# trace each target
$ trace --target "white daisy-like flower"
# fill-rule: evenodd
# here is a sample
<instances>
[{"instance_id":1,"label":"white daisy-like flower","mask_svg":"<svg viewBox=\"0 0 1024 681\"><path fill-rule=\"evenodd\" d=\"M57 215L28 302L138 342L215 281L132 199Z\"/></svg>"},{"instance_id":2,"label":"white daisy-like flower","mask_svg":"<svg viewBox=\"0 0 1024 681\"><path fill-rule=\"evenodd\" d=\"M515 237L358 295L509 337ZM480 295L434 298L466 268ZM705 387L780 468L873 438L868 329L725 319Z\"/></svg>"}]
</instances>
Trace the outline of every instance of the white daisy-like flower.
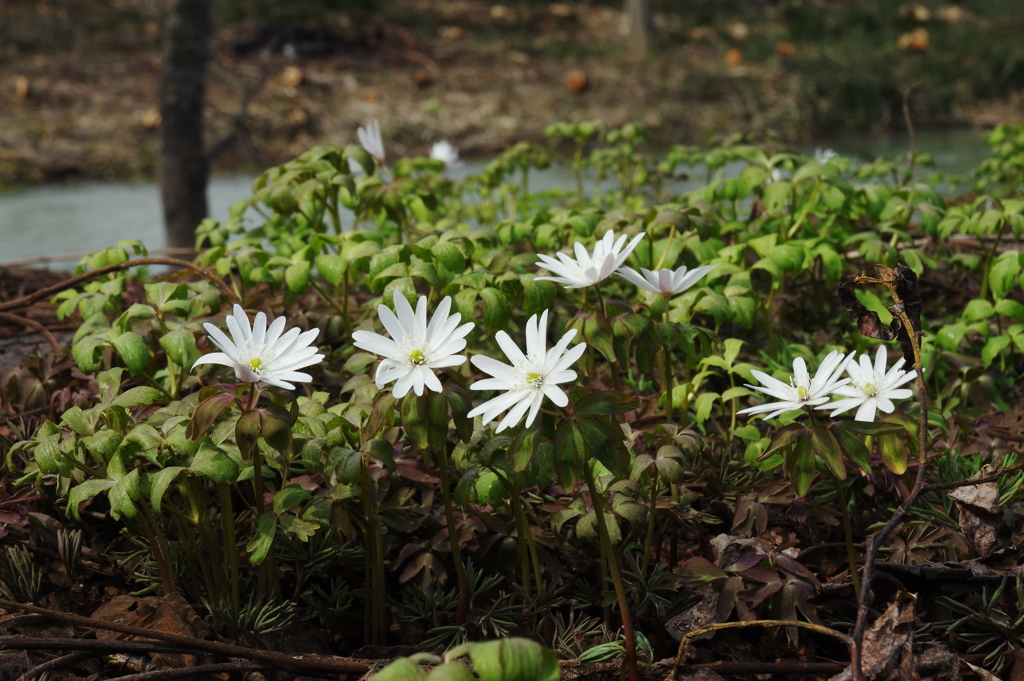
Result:
<instances>
[{"instance_id":1,"label":"white daisy-like flower","mask_svg":"<svg viewBox=\"0 0 1024 681\"><path fill-rule=\"evenodd\" d=\"M430 158L444 163L446 170L454 169L462 166L463 164L459 154L458 148L453 145L446 140L442 140L435 143L432 147L430 153Z\"/></svg>"},{"instance_id":2,"label":"white daisy-like flower","mask_svg":"<svg viewBox=\"0 0 1024 681\"><path fill-rule=\"evenodd\" d=\"M628 267L621 267L617 273L641 289L666 296L678 294L690 288L700 279L718 265L709 265L689 270L684 266L676 270L664 269L653 271L641 268L639 272Z\"/></svg>"},{"instance_id":3,"label":"white daisy-like flower","mask_svg":"<svg viewBox=\"0 0 1024 681\"><path fill-rule=\"evenodd\" d=\"M465 336L475 327L472 322L459 326L462 314L449 315L452 299L446 296L439 304L428 325L426 296L420 296L415 312L403 294L396 291L393 297L395 313L382 303L377 309L380 319L391 338L370 331L358 330L353 333L354 346L383 357L374 375L378 389L395 380L392 391L395 398L402 398L411 390L418 396L423 395L425 388L439 393L443 388L433 370L457 366L466 361L466 356L456 354L466 347Z\"/></svg>"},{"instance_id":4,"label":"white daisy-like flower","mask_svg":"<svg viewBox=\"0 0 1024 681\"><path fill-rule=\"evenodd\" d=\"M819 147L815 149L814 156L815 161L822 164L826 163L832 159L837 158L840 154L829 148L823 149Z\"/></svg>"},{"instance_id":5,"label":"white daisy-like flower","mask_svg":"<svg viewBox=\"0 0 1024 681\"><path fill-rule=\"evenodd\" d=\"M620 235L617 240L610 229L595 245L593 252L588 252L580 242L574 244L575 260L562 252L556 253L558 259L538 253L539 265L556 276L546 276L536 277L537 280L548 280L560 283L567 288L579 288L593 285L605 279L622 266L635 247L644 236L644 233L638 234L626 245L627 235Z\"/></svg>"},{"instance_id":6,"label":"white daisy-like flower","mask_svg":"<svg viewBox=\"0 0 1024 681\"><path fill-rule=\"evenodd\" d=\"M496 339L500 347L511 362L511 366L486 356L476 355L471 358L471 364L493 377L477 381L470 386L473 390L503 390L507 392L483 403L468 413L470 417L482 414L482 422L486 424L493 420L502 412L509 410L497 427L496 433L519 423L529 410L525 426L532 425L546 395L558 408L568 405L568 397L558 384L574 380L578 374L570 368L584 352L587 344L582 342L567 350L569 344L576 334L575 328L565 333L555 346L546 351L547 311L544 311L538 323L537 315L531 316L526 325L526 354L521 350L504 331L497 331Z\"/></svg>"},{"instance_id":7,"label":"white daisy-like flower","mask_svg":"<svg viewBox=\"0 0 1024 681\"><path fill-rule=\"evenodd\" d=\"M850 384L839 387L832 393L846 398L822 405L816 409L832 409L830 416L834 417L857 406L856 421L871 422L875 420L876 409L886 413L893 413L895 406L892 401L912 397L912 390L899 387L917 377L916 369L906 372L902 367L905 361L902 357L886 372L887 352L883 344L878 348L873 367L868 354L862 354L859 358L859 362L851 362L846 366L846 371L850 378Z\"/></svg>"},{"instance_id":8,"label":"white daisy-like flower","mask_svg":"<svg viewBox=\"0 0 1024 681\"><path fill-rule=\"evenodd\" d=\"M746 386L779 399L780 401L763 404L738 411L737 414L754 414L770 412L764 419L769 419L788 411L800 409L806 406L814 407L825 403L836 389L850 382L850 378L840 379L841 375L854 355L852 353L848 356L834 350L825 357L812 380L803 358L796 358L793 363L793 375L788 385L760 371L750 371L764 387L746 384Z\"/></svg>"},{"instance_id":9,"label":"white daisy-like flower","mask_svg":"<svg viewBox=\"0 0 1024 681\"><path fill-rule=\"evenodd\" d=\"M360 143L379 163L383 163L385 159L385 151L379 123L376 119L365 127L359 127L357 130L357 136Z\"/></svg>"},{"instance_id":10,"label":"white daisy-like flower","mask_svg":"<svg viewBox=\"0 0 1024 681\"><path fill-rule=\"evenodd\" d=\"M266 313L258 312L251 328L246 312L236 303L231 314L225 319L231 338L211 323L203 324L211 340L221 351L207 354L199 358L192 367L207 364L217 364L232 367L238 380L243 382L267 384L291 390L296 387L289 381L310 382L313 376L296 370L318 363L324 358L311 343L319 333L319 328L303 332L296 327L283 334L287 318L282 316L275 319L268 327Z\"/></svg>"}]
</instances>

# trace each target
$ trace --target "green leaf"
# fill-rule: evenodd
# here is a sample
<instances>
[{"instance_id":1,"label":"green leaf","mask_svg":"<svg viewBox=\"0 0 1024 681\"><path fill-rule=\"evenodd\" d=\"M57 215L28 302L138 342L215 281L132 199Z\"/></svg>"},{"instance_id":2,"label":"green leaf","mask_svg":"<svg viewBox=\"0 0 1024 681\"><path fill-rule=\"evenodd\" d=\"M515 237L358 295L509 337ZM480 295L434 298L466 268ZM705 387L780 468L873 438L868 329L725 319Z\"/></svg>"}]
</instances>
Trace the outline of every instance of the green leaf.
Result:
<instances>
[{"instance_id":1,"label":"green leaf","mask_svg":"<svg viewBox=\"0 0 1024 681\"><path fill-rule=\"evenodd\" d=\"M252 565L259 565L265 560L273 543L275 538L277 521L275 516L270 513L262 513L258 520L256 533L246 546L246 550L250 552L249 560Z\"/></svg>"},{"instance_id":2,"label":"green leaf","mask_svg":"<svg viewBox=\"0 0 1024 681\"><path fill-rule=\"evenodd\" d=\"M454 274L461 274L466 266L466 260L459 248L450 241L438 241L431 249L432 254L437 258L438 262L442 265L450 272Z\"/></svg>"},{"instance_id":3,"label":"green leaf","mask_svg":"<svg viewBox=\"0 0 1024 681\"><path fill-rule=\"evenodd\" d=\"M468 651L475 670L481 681L557 681L560 675L560 667L556 656L552 651L531 640L522 638L506 638L477 644Z\"/></svg>"},{"instance_id":4,"label":"green leaf","mask_svg":"<svg viewBox=\"0 0 1024 681\"><path fill-rule=\"evenodd\" d=\"M98 370L100 366L99 356L103 343L94 336L89 336L73 344L71 350L72 356L79 368L83 373L90 374Z\"/></svg>"},{"instance_id":5,"label":"green leaf","mask_svg":"<svg viewBox=\"0 0 1024 681\"><path fill-rule=\"evenodd\" d=\"M235 482L239 473L238 464L222 450L207 442L203 442L189 467L190 471L208 478L218 484Z\"/></svg>"},{"instance_id":6,"label":"green leaf","mask_svg":"<svg viewBox=\"0 0 1024 681\"><path fill-rule=\"evenodd\" d=\"M206 388L200 392L200 402L195 411L185 430L185 436L194 441L198 441L206 434L219 415L235 401L235 395L228 392L221 391L215 388Z\"/></svg>"},{"instance_id":7,"label":"green leaf","mask_svg":"<svg viewBox=\"0 0 1024 681\"><path fill-rule=\"evenodd\" d=\"M579 432L575 429L570 421L566 420L559 423L555 433L553 465L559 484L565 489L573 489L578 479L579 472L584 464L584 446Z\"/></svg>"},{"instance_id":8,"label":"green leaf","mask_svg":"<svg viewBox=\"0 0 1024 681\"><path fill-rule=\"evenodd\" d=\"M290 291L294 293L301 293L308 287L312 268L312 264L307 260L302 259L295 262L286 268L284 275L285 282Z\"/></svg>"},{"instance_id":9,"label":"green leaf","mask_svg":"<svg viewBox=\"0 0 1024 681\"><path fill-rule=\"evenodd\" d=\"M111 403L116 406L128 407L132 407L151 404L159 399L163 396L162 392L154 388L146 386L140 386L130 389L119 396Z\"/></svg>"},{"instance_id":10,"label":"green leaf","mask_svg":"<svg viewBox=\"0 0 1024 681\"><path fill-rule=\"evenodd\" d=\"M427 681L475 681L476 677L469 670L464 664L456 661L448 661L437 666L426 676ZM407 676L409 677L401 677L403 681L411 681L422 677ZM379 675L375 675L373 679L379 679Z\"/></svg>"},{"instance_id":11,"label":"green leaf","mask_svg":"<svg viewBox=\"0 0 1024 681\"><path fill-rule=\"evenodd\" d=\"M102 480L87 480L79 484L72 488L68 496L68 513L75 519L80 521L79 508L80 504L113 487L115 483L115 480L104 479Z\"/></svg>"},{"instance_id":12,"label":"green leaf","mask_svg":"<svg viewBox=\"0 0 1024 681\"><path fill-rule=\"evenodd\" d=\"M112 517L117 521L122 516L133 518L137 515L138 510L134 503L139 497L140 487L138 469L133 469L118 480L108 493Z\"/></svg>"},{"instance_id":13,"label":"green leaf","mask_svg":"<svg viewBox=\"0 0 1024 681\"><path fill-rule=\"evenodd\" d=\"M346 273L349 260L340 255L330 254L322 254L317 257L317 269L321 276L330 284L335 287L339 286Z\"/></svg>"},{"instance_id":14,"label":"green leaf","mask_svg":"<svg viewBox=\"0 0 1024 681\"><path fill-rule=\"evenodd\" d=\"M1024 322L1024 305L1014 300L1008 299L1002 299L993 307L996 313L1009 317L1019 322Z\"/></svg>"},{"instance_id":15,"label":"green leaf","mask_svg":"<svg viewBox=\"0 0 1024 681\"><path fill-rule=\"evenodd\" d=\"M422 667L408 658L398 658L370 677L370 681L422 681L427 679L427 674L423 671Z\"/></svg>"},{"instance_id":16,"label":"green leaf","mask_svg":"<svg viewBox=\"0 0 1024 681\"><path fill-rule=\"evenodd\" d=\"M990 318L994 313L994 308L987 300L975 299L969 302L962 313L961 318L964 322L971 323Z\"/></svg>"},{"instance_id":17,"label":"green leaf","mask_svg":"<svg viewBox=\"0 0 1024 681\"><path fill-rule=\"evenodd\" d=\"M981 358L985 368L988 368L996 358L1011 342L1011 338L1007 335L992 336L987 340L981 352Z\"/></svg>"},{"instance_id":18,"label":"green leaf","mask_svg":"<svg viewBox=\"0 0 1024 681\"><path fill-rule=\"evenodd\" d=\"M160 337L159 342L169 358L179 366L190 370L202 354L198 348L194 334L186 329L176 329Z\"/></svg>"},{"instance_id":19,"label":"green leaf","mask_svg":"<svg viewBox=\"0 0 1024 681\"><path fill-rule=\"evenodd\" d=\"M183 470L188 470L183 467L177 466L162 469L149 476L150 480L150 502L154 511L159 514L161 511L162 498L173 482Z\"/></svg>"},{"instance_id":20,"label":"green leaf","mask_svg":"<svg viewBox=\"0 0 1024 681\"><path fill-rule=\"evenodd\" d=\"M536 452L541 438L541 419L537 418L531 426L519 428L508 448L508 454L514 471L519 472L525 470Z\"/></svg>"},{"instance_id":21,"label":"green leaf","mask_svg":"<svg viewBox=\"0 0 1024 681\"><path fill-rule=\"evenodd\" d=\"M907 470L908 452L904 440L899 434L889 432L878 436L878 443L881 456L882 462L889 470L898 475L902 474Z\"/></svg>"},{"instance_id":22,"label":"green leaf","mask_svg":"<svg viewBox=\"0 0 1024 681\"><path fill-rule=\"evenodd\" d=\"M693 406L696 412L695 417L698 424L700 424L707 420L715 402L720 397L719 393L711 392L701 392L693 402Z\"/></svg>"},{"instance_id":23,"label":"green leaf","mask_svg":"<svg viewBox=\"0 0 1024 681\"><path fill-rule=\"evenodd\" d=\"M118 336L111 341L115 349L133 376L144 371L149 361L149 353L145 340L139 335L133 332L127 332Z\"/></svg>"},{"instance_id":24,"label":"green leaf","mask_svg":"<svg viewBox=\"0 0 1024 681\"><path fill-rule=\"evenodd\" d=\"M489 287L479 290L479 297L484 303L483 319L482 320L485 326L495 330L504 328L509 318L511 311L511 304L502 292L495 288Z\"/></svg>"},{"instance_id":25,"label":"green leaf","mask_svg":"<svg viewBox=\"0 0 1024 681\"><path fill-rule=\"evenodd\" d=\"M420 449L427 449L430 445L430 441L428 429L428 410L425 397L416 395L411 392L401 399L400 408L403 428L411 441Z\"/></svg>"},{"instance_id":26,"label":"green leaf","mask_svg":"<svg viewBox=\"0 0 1024 681\"><path fill-rule=\"evenodd\" d=\"M846 479L846 470L841 449L837 440L829 429L822 423L816 423L811 433L812 448L816 456L822 459L834 476L841 480Z\"/></svg>"},{"instance_id":27,"label":"green leaf","mask_svg":"<svg viewBox=\"0 0 1024 681\"><path fill-rule=\"evenodd\" d=\"M870 454L862 441L856 434L846 427L846 422L838 422L832 430L841 452L857 464L865 474L871 474L871 465Z\"/></svg>"},{"instance_id":28,"label":"green leaf","mask_svg":"<svg viewBox=\"0 0 1024 681\"><path fill-rule=\"evenodd\" d=\"M590 418L582 418L575 421L575 426L589 454L614 474L621 478L629 478L629 453L623 441L622 431L617 427L613 428L602 421Z\"/></svg>"},{"instance_id":29,"label":"green leaf","mask_svg":"<svg viewBox=\"0 0 1024 681\"><path fill-rule=\"evenodd\" d=\"M549 308L553 303L557 294L557 289L553 282L547 281L538 281L530 277L524 276L522 280L524 295L522 310L525 315L531 315Z\"/></svg>"},{"instance_id":30,"label":"green leaf","mask_svg":"<svg viewBox=\"0 0 1024 681\"><path fill-rule=\"evenodd\" d=\"M796 440L795 445L784 453L784 459L783 463L786 474L793 483L797 496L805 496L809 490L815 472L814 455L810 438L802 437Z\"/></svg>"},{"instance_id":31,"label":"green leaf","mask_svg":"<svg viewBox=\"0 0 1024 681\"><path fill-rule=\"evenodd\" d=\"M69 408L61 415L61 421L77 434L83 436L91 435L94 431L94 427L86 417L82 409L76 405Z\"/></svg>"},{"instance_id":32,"label":"green leaf","mask_svg":"<svg viewBox=\"0 0 1024 681\"><path fill-rule=\"evenodd\" d=\"M609 391L599 391L589 393L575 403L574 408L575 413L581 415L593 415L598 416L622 414L639 408L641 403L637 397Z\"/></svg>"},{"instance_id":33,"label":"green leaf","mask_svg":"<svg viewBox=\"0 0 1024 681\"><path fill-rule=\"evenodd\" d=\"M298 485L294 484L286 487L280 490L274 495L273 508L275 514L280 515L291 509L304 501L311 499L312 495Z\"/></svg>"},{"instance_id":34,"label":"green leaf","mask_svg":"<svg viewBox=\"0 0 1024 681\"><path fill-rule=\"evenodd\" d=\"M1001 254L992 264L989 275L989 283L993 296L997 299L1005 298L1017 282L1021 271L1021 266L1017 251L1008 251Z\"/></svg>"},{"instance_id":35,"label":"green leaf","mask_svg":"<svg viewBox=\"0 0 1024 681\"><path fill-rule=\"evenodd\" d=\"M967 330L967 325L961 322L944 325L939 331L936 336L938 344L944 349L948 351L955 351L960 344Z\"/></svg>"}]
</instances>

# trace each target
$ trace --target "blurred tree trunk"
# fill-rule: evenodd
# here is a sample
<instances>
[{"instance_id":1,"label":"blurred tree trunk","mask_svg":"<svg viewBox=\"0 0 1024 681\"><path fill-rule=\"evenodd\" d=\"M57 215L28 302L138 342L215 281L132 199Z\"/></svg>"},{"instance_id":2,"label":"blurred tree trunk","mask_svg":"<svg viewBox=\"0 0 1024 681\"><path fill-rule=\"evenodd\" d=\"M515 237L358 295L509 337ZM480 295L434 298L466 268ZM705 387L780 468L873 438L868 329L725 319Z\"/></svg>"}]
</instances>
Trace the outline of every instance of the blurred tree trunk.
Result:
<instances>
[{"instance_id":1,"label":"blurred tree trunk","mask_svg":"<svg viewBox=\"0 0 1024 681\"><path fill-rule=\"evenodd\" d=\"M164 50L160 97L161 128L160 141L160 182L168 247L193 247L195 229L208 212L206 190L209 166L203 143L203 116L206 74L211 29L210 0L174 0L170 10L168 30Z\"/></svg>"},{"instance_id":2,"label":"blurred tree trunk","mask_svg":"<svg viewBox=\"0 0 1024 681\"><path fill-rule=\"evenodd\" d=\"M651 52L653 45L653 24L651 6L651 0L625 0L625 15L629 28L629 37L631 50L637 56L645 56Z\"/></svg>"}]
</instances>

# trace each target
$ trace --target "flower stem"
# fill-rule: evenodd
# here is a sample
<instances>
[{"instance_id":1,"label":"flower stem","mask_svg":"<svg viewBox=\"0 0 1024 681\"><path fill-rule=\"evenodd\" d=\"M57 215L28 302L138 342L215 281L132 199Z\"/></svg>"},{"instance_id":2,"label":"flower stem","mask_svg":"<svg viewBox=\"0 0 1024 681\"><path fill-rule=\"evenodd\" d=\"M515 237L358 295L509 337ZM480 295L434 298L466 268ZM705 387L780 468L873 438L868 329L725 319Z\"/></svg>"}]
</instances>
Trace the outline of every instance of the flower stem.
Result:
<instances>
[{"instance_id":1,"label":"flower stem","mask_svg":"<svg viewBox=\"0 0 1024 681\"><path fill-rule=\"evenodd\" d=\"M226 483L220 483L218 487L220 500L220 508L225 558L229 574L229 580L233 613L237 615L240 611L240 588L236 536L233 513L233 509L230 486Z\"/></svg>"},{"instance_id":2,"label":"flower stem","mask_svg":"<svg viewBox=\"0 0 1024 681\"><path fill-rule=\"evenodd\" d=\"M659 484L659 472L657 466L654 464L654 473L651 481L647 528L647 533L645 539L641 572L646 574L649 566L652 553L653 541L655 533L655 525Z\"/></svg>"},{"instance_id":3,"label":"flower stem","mask_svg":"<svg viewBox=\"0 0 1024 681\"><path fill-rule=\"evenodd\" d=\"M459 601L454 623L459 626L465 623L470 604L470 591L460 550L458 533L449 486L447 456L447 452L437 452L441 490L450 547L452 554L459 593Z\"/></svg>"},{"instance_id":4,"label":"flower stem","mask_svg":"<svg viewBox=\"0 0 1024 681\"><path fill-rule=\"evenodd\" d=\"M673 380L671 366L671 357L669 345L668 343L663 342L659 360L662 379L662 389L665 396L665 425L671 425L673 418ZM665 301L665 309L662 316L663 325L668 325L668 299L666 296Z\"/></svg>"},{"instance_id":5,"label":"flower stem","mask_svg":"<svg viewBox=\"0 0 1024 681\"><path fill-rule=\"evenodd\" d=\"M851 582L854 589L855 599L859 602L861 590L860 576L858 571L856 550L854 546L852 528L848 503L841 481L835 475L830 472L837 494L842 516L847 556L851 577Z\"/></svg>"},{"instance_id":6,"label":"flower stem","mask_svg":"<svg viewBox=\"0 0 1024 681\"><path fill-rule=\"evenodd\" d=\"M597 489L588 456L584 461L583 469L596 516L601 548L605 556L610 576L616 595L625 638L625 667L629 681L639 681L638 673L635 634L627 601L622 577L611 542L606 520L604 499Z\"/></svg>"}]
</instances>

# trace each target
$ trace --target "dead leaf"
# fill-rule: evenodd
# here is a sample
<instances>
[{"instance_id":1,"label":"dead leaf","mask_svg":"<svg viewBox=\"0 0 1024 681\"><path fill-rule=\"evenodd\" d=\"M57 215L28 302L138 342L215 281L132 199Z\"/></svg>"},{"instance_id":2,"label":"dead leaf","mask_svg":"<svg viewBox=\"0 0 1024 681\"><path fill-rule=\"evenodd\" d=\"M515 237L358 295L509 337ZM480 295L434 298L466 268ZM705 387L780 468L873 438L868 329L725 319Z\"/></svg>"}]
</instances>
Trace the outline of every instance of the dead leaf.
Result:
<instances>
[{"instance_id":1,"label":"dead leaf","mask_svg":"<svg viewBox=\"0 0 1024 681\"><path fill-rule=\"evenodd\" d=\"M1001 543L996 535L1002 523L1002 510L999 506L999 489L997 481L984 483L956 488L948 494L955 502L959 512L959 522L966 539L982 558L987 557L1000 547ZM998 474L1002 468L999 464L987 464L972 479L986 478Z\"/></svg>"},{"instance_id":2,"label":"dead leaf","mask_svg":"<svg viewBox=\"0 0 1024 681\"><path fill-rule=\"evenodd\" d=\"M864 636L861 654L862 669L864 678L869 679L883 675L898 668L905 646L913 646L913 623L915 619L915 609L916 597L903 591L897 598L875 622ZM852 670L848 668L842 672L832 677L829 681L849 681L852 677Z\"/></svg>"},{"instance_id":3,"label":"dead leaf","mask_svg":"<svg viewBox=\"0 0 1024 681\"><path fill-rule=\"evenodd\" d=\"M195 612L182 596L176 593L166 597L137 597L129 595L116 596L93 613L92 617L103 622L143 628L176 635L197 638L207 638L211 633L209 627ZM184 668L199 665L198 656L185 654L151 653L150 656L157 665L174 668ZM97 640L137 640L141 638L103 629L96 631Z\"/></svg>"}]
</instances>

